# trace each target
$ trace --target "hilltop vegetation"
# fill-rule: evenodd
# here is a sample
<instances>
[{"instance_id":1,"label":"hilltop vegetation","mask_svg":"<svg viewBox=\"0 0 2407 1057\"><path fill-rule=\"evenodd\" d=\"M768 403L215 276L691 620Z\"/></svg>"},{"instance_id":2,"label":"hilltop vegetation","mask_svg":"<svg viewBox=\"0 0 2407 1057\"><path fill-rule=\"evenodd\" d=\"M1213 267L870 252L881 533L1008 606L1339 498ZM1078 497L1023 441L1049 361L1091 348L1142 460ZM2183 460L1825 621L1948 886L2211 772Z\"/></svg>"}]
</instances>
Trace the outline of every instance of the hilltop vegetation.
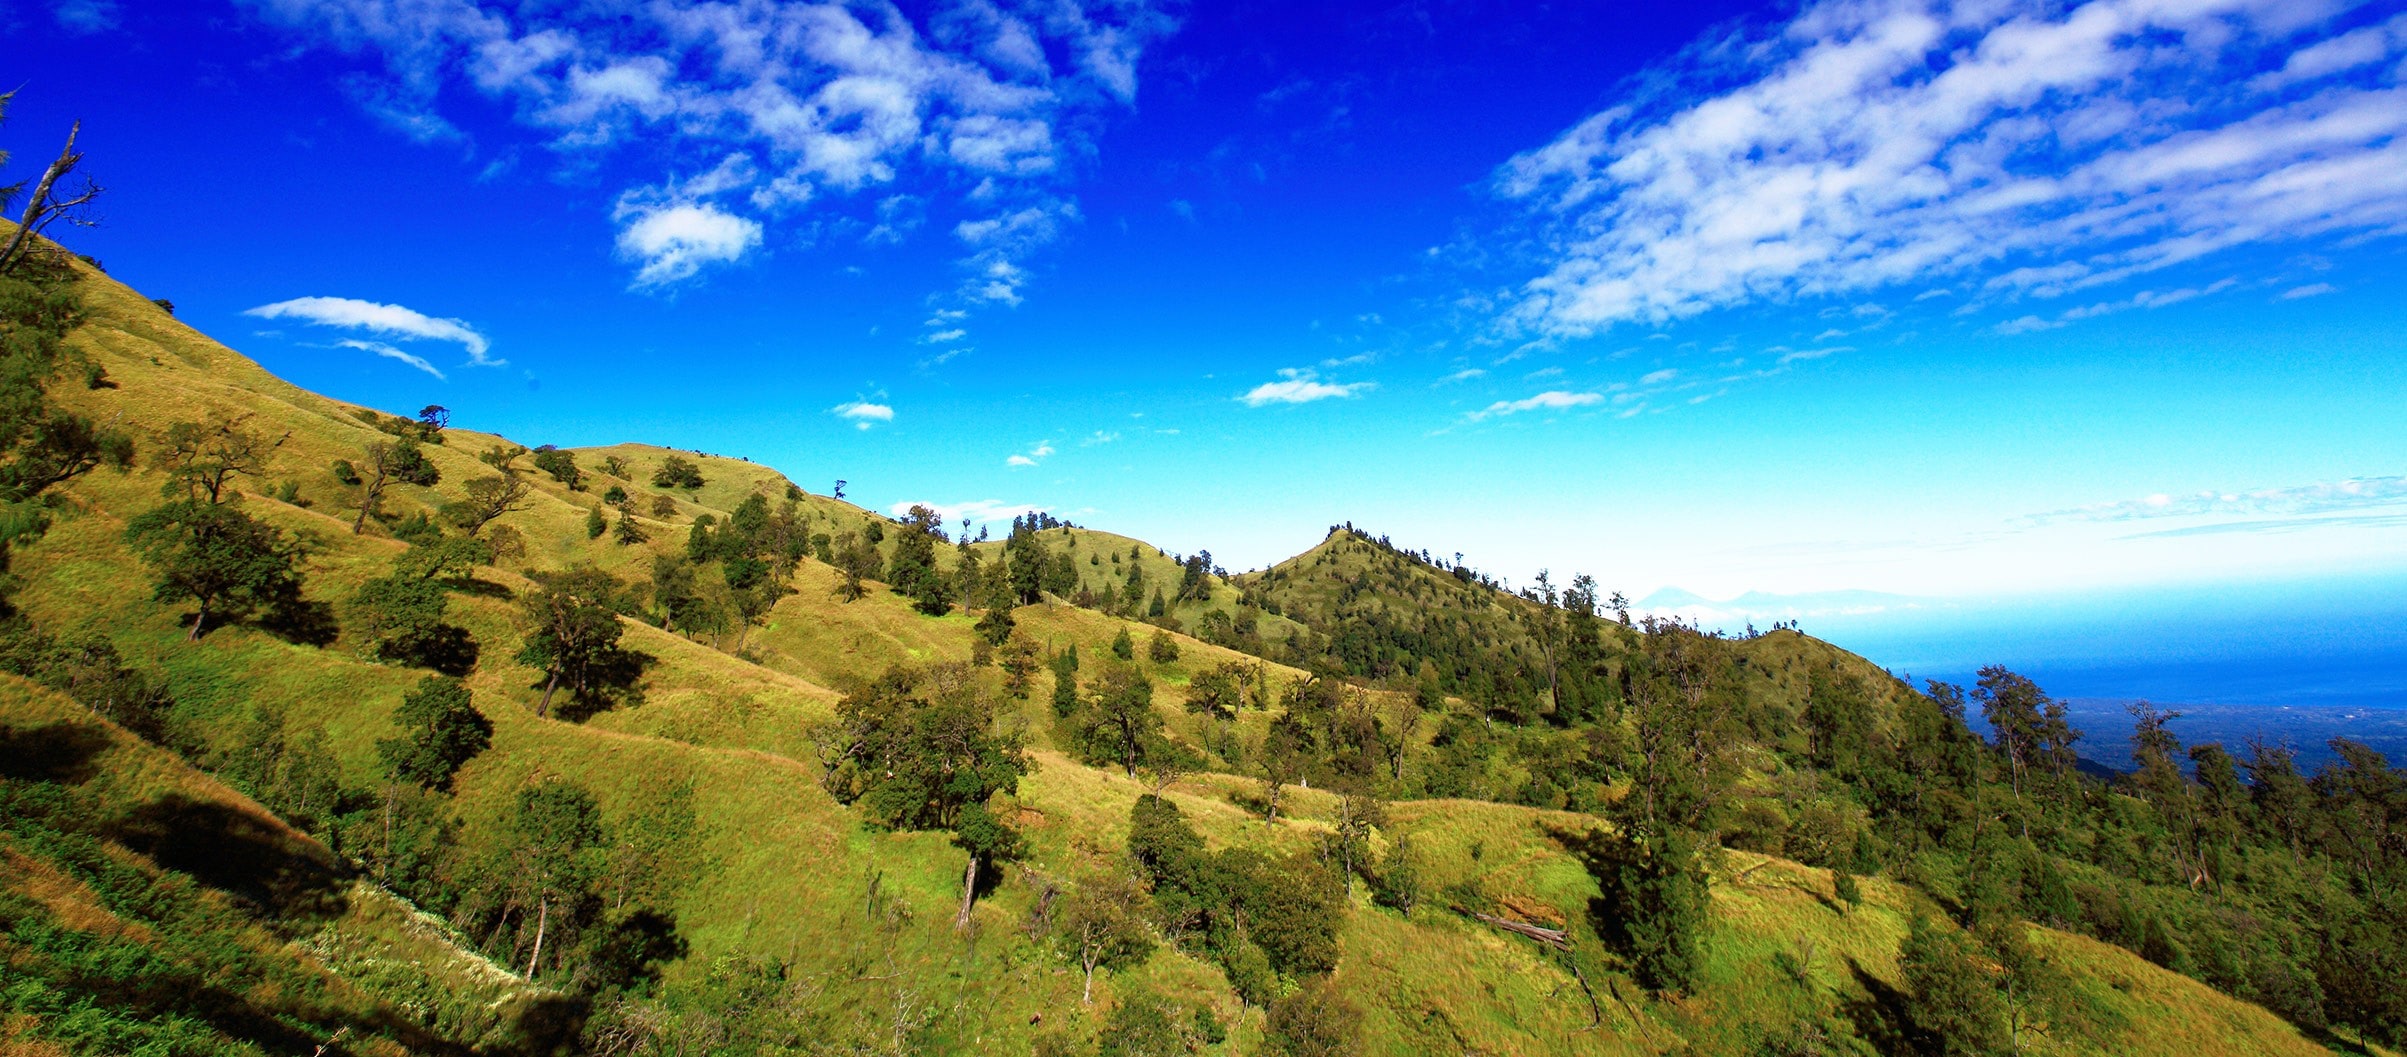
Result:
<instances>
[{"instance_id":1,"label":"hilltop vegetation","mask_svg":"<svg viewBox=\"0 0 2407 1057\"><path fill-rule=\"evenodd\" d=\"M2407 790L2376 755L2300 776L2277 750L2182 749L2144 723L2139 773L2110 787L2071 767L2073 732L2037 686L1999 669L1971 689L1913 686L1793 629L1735 638L1626 618L1584 578L1526 596L1346 528L1273 570L1229 579L1210 562L1035 514L980 542L920 511L881 517L746 462L654 447L534 448L455 426L441 407L404 417L335 402L284 384L88 265L49 251L0 283L11 387L0 460L11 576L1 637L0 1038L32 1052L417 1052L778 1053L2299 1053L2399 1038ZM170 801L240 841L198 858L140 825ZM134 992L126 982L173 964L175 987ZM2001 733L1985 742L1964 725L1972 706Z\"/></svg>"}]
</instances>

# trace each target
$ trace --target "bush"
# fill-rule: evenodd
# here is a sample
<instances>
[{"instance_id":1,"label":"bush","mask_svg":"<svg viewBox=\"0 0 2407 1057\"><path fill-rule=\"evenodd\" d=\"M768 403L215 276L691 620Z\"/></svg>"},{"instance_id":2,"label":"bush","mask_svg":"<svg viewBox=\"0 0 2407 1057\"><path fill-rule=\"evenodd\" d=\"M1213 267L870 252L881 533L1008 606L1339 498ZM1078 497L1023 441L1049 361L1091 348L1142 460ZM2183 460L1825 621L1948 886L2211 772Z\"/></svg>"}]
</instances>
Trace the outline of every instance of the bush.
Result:
<instances>
[{"instance_id":1,"label":"bush","mask_svg":"<svg viewBox=\"0 0 2407 1057\"><path fill-rule=\"evenodd\" d=\"M1277 1057L1349 1057L1361 1051L1361 1014L1326 977L1314 979L1270 1007L1264 1052Z\"/></svg>"}]
</instances>

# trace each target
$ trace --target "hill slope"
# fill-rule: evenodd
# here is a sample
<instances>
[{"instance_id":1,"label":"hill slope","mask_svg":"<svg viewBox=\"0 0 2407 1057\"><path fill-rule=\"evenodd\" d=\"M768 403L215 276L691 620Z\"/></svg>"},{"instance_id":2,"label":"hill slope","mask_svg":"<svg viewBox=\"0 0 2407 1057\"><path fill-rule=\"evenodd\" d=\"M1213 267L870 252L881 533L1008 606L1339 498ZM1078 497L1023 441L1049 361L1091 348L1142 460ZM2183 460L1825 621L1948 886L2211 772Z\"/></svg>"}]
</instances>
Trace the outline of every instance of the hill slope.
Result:
<instances>
[{"instance_id":1,"label":"hill slope","mask_svg":"<svg viewBox=\"0 0 2407 1057\"><path fill-rule=\"evenodd\" d=\"M375 828L395 815L378 741L397 736L396 709L426 673L365 658L355 629L320 645L236 623L188 643L182 607L151 601L146 568L124 543L126 521L159 501L159 472L95 473L68 484L55 526L16 555L17 605L52 636L98 636L171 695L166 741L332 842L331 852L221 789L204 798L266 836L237 863L252 873L291 860L319 910L268 900L208 935L284 929L304 939L299 952L247 939L245 974L285 973L337 997L290 1014L311 1029L353 1017L384 1035L357 1053L499 1044L498 1027L429 1001L429 983L393 968L404 943L458 964L459 994L539 1001L519 966L597 1000L582 1045L640 1051L1030 1052L1042 1034L1084 1045L1167 1003L1186 1041L1209 1052L1261 1053L1273 1021L1200 941L1148 923L1152 956L1100 970L1091 1003L1057 903L1127 872L1132 813L1151 786L1095 759L1083 735L1045 706L1051 674L1011 696L993 667L961 675L1032 748L1033 770L991 809L1020 829L1027 847L955 930L965 859L943 832L878 829L823 785L822 758L840 699L896 665L967 661L981 652L970 613L925 616L879 585L846 602L843 570L806 547L781 598L740 629L681 632L622 617L623 643L652 657L638 694L579 723L536 714L543 674L516 654L530 574L584 562L639 582L684 553L694 525L789 502L805 537L894 533L894 520L797 489L761 466L699 455L700 488L652 487L668 449L623 446L575 452L585 472L622 462L575 487L515 463L536 486L525 507L499 519L526 540L525 555L453 580L448 616L483 646L465 683L492 739L424 809L456 850L420 889L507 969L495 970L380 894L330 881L381 855ZM1481 719L1377 729L1404 740L1385 812L1360 853L1378 858L1409 842L1428 897L1401 911L1321 866L1334 837L1360 831L1357 771L1285 790L1273 822L1259 810L1264 737L1326 686L1336 716L1403 706L1413 695L1342 686L1179 634L1174 659L1146 658L1154 626L1051 600L1011 611L1017 634L1043 657L1078 647L1087 694L1123 633L1141 645L1130 662L1158 688L1151 710L1206 768L1159 790L1209 851L1252 850L1284 876L1339 886L1320 921L1334 930L1334 986L1359 1012L1367 1052L1743 1052L1765 1034L1832 1017L1876 1036L1899 982L1897 941L1926 895L1879 880L1852 912L1824 897L1829 873L1739 851L1714 874L1702 980L1685 996L1644 992L1596 948L1597 875L1579 850L1601 823L1591 814L1424 795L1449 739ZM117 386L56 394L95 420L147 424L237 418L282 439L264 473L238 480L241 509L307 541L307 597L334 608L409 551L394 535L496 468L476 456L503 439L456 428L425 451L442 482L395 486L364 535L351 533L357 494L331 468L389 436L350 407L285 385L103 275L78 271L86 317L69 342L104 367ZM2194 1053L2203 1031L2226 1052L2317 1052L2283 1021L2114 949L2042 932L2038 948L2112 1015L2081 1046L2132 1054ZM547 789L590 796L594 922L577 965L599 964L635 907L662 911L680 943L653 983L600 984L544 948L533 899L511 894L543 852L525 838ZM1168 615L1191 627L1258 594L1272 642L1373 621L1335 575L1361 548L1339 540L1320 552L1331 572L1218 582ZM59 833L146 802L114 776L170 772L206 784L168 754L109 731L106 766L81 779L12 770L7 795L64 797ZM120 931L38 854L7 877L18 918L101 938ZM1407 571L1391 595L1489 615L1458 629L1514 671L1513 602L1470 595L1455 577ZM1099 594L1118 554L1149 583L1177 583L1165 555L1128 538L1074 528L1062 534L1082 588ZM1200 673L1247 665L1267 691L1227 724L1240 735L1206 750L1216 722L1180 707ZM1748 686L1804 686L1807 666L1856 663L1798 635L1745 643ZM80 706L14 681L0 685L0 718L11 731L100 728ZM13 1032L76 1053L115 1046L71 1034L73 1015L7 991ZM645 541L590 537L585 524L611 485L670 500L630 506ZM1456 911L1570 930L1575 959ZM172 905L219 906L148 849ZM1810 944L1800 981L1771 976L1768 951ZM1600 781L1574 804L1600 805L1619 788ZM1310 982L1301 971L1277 980L1273 994ZM1408 603L1376 605L1404 628ZM943 569L958 568L959 548L937 548Z\"/></svg>"}]
</instances>

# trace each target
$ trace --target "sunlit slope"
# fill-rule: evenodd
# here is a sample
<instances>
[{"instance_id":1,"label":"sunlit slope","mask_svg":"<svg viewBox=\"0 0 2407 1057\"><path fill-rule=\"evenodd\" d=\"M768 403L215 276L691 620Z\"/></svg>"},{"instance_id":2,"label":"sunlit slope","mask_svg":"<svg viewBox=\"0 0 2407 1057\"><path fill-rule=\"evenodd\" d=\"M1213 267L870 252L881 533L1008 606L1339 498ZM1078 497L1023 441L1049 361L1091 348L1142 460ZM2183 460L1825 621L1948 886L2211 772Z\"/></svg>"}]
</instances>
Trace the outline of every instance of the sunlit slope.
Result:
<instances>
[{"instance_id":1,"label":"sunlit slope","mask_svg":"<svg viewBox=\"0 0 2407 1057\"><path fill-rule=\"evenodd\" d=\"M952 931L963 859L942 834L873 833L821 788L813 735L843 689L900 662L968 659L974 635L968 616L926 617L880 586L846 603L835 570L806 558L789 595L744 642L699 642L629 621L626 644L655 656L643 700L576 724L534 716L536 673L512 659L519 640L507 594L527 587L524 571L590 560L640 580L654 555L674 552L698 515L725 516L752 494L784 500L784 479L743 461L693 456L707 482L694 491L654 489L648 477L671 450L628 445L578 453L589 475L614 453L629 471L573 491L539 475L536 501L504 519L531 544L527 560L476 572L487 588L455 594L451 612L484 646L471 686L496 735L455 782L467 842L489 841L522 787L560 777L590 788L613 826L689 796L694 815L673 911L692 951L668 971L672 991L738 954L825 984L824 1003L870 1025L912 1009L936 1018L925 1039L935 1051L1028 1053L1036 1024L1084 1023L1078 972L1055 948L1023 932L1040 877L1064 878L1118 862L1143 782L1065 756L1052 741L1043 674L1015 715L1039 747L1036 770L1001 809L1027 833L1031 853L977 909L971 934ZM1602 980L1594 1009L1557 954L1458 913L1456 905L1576 930L1597 888L1571 849L1595 819L1468 800L1396 802L1378 845L1408 833L1423 852L1430 896L1408 916L1375 905L1356 887L1336 978L1366 1014L1367 1053L1605 1053L1742 1052L1750 1031L1811 1011L1879 1003L1895 979L1896 944L1918 894L1869 880L1865 906L1843 914L1829 901L1827 873L1733 852L1715 887L1711 964L1697 996L1665 1001ZM348 786L378 783L375 740L391 735L391 710L422 672L364 662L349 642L301 647L237 625L187 644L176 608L150 602L146 571L120 541L126 518L156 502L161 476L143 470L78 479L51 534L18 553L19 601L46 629L105 633L132 662L163 672L191 729L228 744L256 709L323 733ZM388 568L400 543L356 534L329 466L381 437L349 407L287 386L100 275L83 284L91 321L71 339L106 366L118 389L59 389L62 400L100 419L152 430L216 410L248 413L287 437L263 481L239 480L247 510L309 539L310 596L332 602ZM2120 1019L2107 1036L2117 1053L2318 1052L2279 1021L2115 949L2050 935L2042 944ZM1213 606L1257 590L1325 630L1344 626L1342 573L1395 614L1420 609L1507 634L1527 605L1444 572L1375 569L1370 551L1325 544L1311 575L1213 585ZM1154 627L1054 601L1016 609L1018 632L1042 647L1100 660L1123 632L1160 685L1155 699L1176 737L1201 733L1178 704L1196 671L1253 658L1179 634L1175 661L1143 660ZM1330 827L1337 799L1319 790L1291 790L1275 825L1250 809L1251 777L1203 773L1167 790L1209 844L1309 856ZM1098 980L1099 1010L1133 986L1204 1000L1233 1026L1222 1053L1257 1052L1263 1014L1240 1006L1218 967L1165 947L1140 967ZM1743 643L1753 680L1795 694L1813 665L1863 665L1823 643L1783 632ZM612 483L639 494L670 492L675 512L645 521L653 539L632 547L586 536L585 519ZM387 506L409 514L492 472L474 454L501 440L456 430L430 453L446 478L432 489L397 488ZM1179 567L1126 536L1061 530L1085 579L1109 576L1114 552L1169 588ZM402 909L368 900L351 904L360 929L429 942ZM802 499L823 525L865 525L879 516L815 494ZM389 962L346 941L314 945L337 968ZM1769 954L1809 944L1804 984L1778 973ZM362 1002L395 1002L408 982L377 982ZM270 498L289 479L308 508ZM1265 666L1276 683L1305 678L1300 668Z\"/></svg>"}]
</instances>

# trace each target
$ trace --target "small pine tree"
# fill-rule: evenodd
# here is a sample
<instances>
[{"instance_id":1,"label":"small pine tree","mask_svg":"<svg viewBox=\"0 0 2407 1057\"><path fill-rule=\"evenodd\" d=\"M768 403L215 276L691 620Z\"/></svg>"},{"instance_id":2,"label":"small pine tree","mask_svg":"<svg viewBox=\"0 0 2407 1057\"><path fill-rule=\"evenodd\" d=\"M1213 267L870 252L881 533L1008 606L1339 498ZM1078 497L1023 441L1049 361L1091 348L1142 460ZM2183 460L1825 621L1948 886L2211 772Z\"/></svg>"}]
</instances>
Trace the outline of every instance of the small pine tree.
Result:
<instances>
[{"instance_id":1,"label":"small pine tree","mask_svg":"<svg viewBox=\"0 0 2407 1057\"><path fill-rule=\"evenodd\" d=\"M1179 647L1166 631L1158 630L1150 637L1148 648L1148 658L1155 663L1168 663L1176 661L1180 654Z\"/></svg>"},{"instance_id":2,"label":"small pine tree","mask_svg":"<svg viewBox=\"0 0 2407 1057\"><path fill-rule=\"evenodd\" d=\"M589 510L585 525L586 532L589 539L598 539L607 531L609 526L599 507Z\"/></svg>"},{"instance_id":3,"label":"small pine tree","mask_svg":"<svg viewBox=\"0 0 2407 1057\"><path fill-rule=\"evenodd\" d=\"M622 513L616 524L616 528L613 537L616 543L623 546L640 544L648 541L649 537L643 530L632 513Z\"/></svg>"},{"instance_id":4,"label":"small pine tree","mask_svg":"<svg viewBox=\"0 0 2407 1057\"><path fill-rule=\"evenodd\" d=\"M1134 656L1134 647L1133 640L1124 626L1119 631L1111 644L1111 650L1114 656L1122 660L1131 660Z\"/></svg>"}]
</instances>

